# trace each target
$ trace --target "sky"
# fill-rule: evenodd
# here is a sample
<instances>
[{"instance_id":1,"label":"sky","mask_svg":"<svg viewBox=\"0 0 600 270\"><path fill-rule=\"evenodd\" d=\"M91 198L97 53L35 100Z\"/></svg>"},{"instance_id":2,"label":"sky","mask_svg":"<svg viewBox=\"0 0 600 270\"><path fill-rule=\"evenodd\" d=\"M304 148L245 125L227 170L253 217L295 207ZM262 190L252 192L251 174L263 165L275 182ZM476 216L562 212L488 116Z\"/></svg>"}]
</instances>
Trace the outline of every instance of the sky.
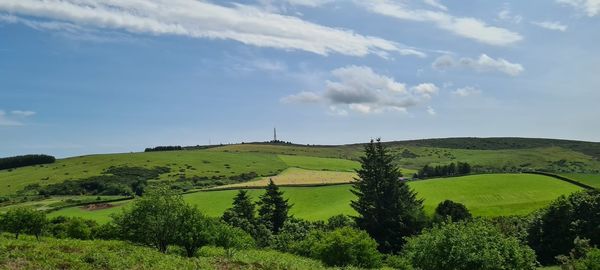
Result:
<instances>
[{"instance_id":1,"label":"sky","mask_svg":"<svg viewBox=\"0 0 600 270\"><path fill-rule=\"evenodd\" d=\"M0 156L41 153L63 157L86 154L140 151L147 147L162 145L199 145L270 140L275 126L279 139L304 144L340 144L364 142L377 137L387 140L451 137L536 137L599 141L600 131L600 0L457 1L429 0L242 0L234 1L158 0L0 0Z\"/></svg>"}]
</instances>

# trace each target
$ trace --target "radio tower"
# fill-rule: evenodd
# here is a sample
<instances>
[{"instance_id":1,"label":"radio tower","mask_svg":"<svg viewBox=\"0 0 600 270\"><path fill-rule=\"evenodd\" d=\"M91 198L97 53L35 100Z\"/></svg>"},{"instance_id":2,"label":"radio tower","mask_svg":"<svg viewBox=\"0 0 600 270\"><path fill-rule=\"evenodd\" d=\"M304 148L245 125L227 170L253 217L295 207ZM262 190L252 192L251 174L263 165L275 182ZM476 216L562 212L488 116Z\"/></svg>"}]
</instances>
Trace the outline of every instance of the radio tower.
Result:
<instances>
[{"instance_id":1,"label":"radio tower","mask_svg":"<svg viewBox=\"0 0 600 270\"><path fill-rule=\"evenodd\" d=\"M274 137L273 141L276 142L277 142L277 137L276 128L274 128Z\"/></svg>"}]
</instances>

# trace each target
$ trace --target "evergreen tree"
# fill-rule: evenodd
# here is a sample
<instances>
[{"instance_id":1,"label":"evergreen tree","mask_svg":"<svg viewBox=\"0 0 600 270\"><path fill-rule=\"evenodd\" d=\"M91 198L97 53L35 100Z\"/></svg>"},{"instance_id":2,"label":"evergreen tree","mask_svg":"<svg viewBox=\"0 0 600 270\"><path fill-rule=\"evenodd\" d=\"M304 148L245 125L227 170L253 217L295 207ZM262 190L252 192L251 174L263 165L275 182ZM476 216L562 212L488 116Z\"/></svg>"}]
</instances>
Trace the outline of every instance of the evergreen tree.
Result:
<instances>
[{"instance_id":1,"label":"evergreen tree","mask_svg":"<svg viewBox=\"0 0 600 270\"><path fill-rule=\"evenodd\" d=\"M259 211L259 221L262 223L267 225L270 230L274 233L278 233L281 228L288 217L288 212L291 207L292 206L288 204L288 200L283 198L283 192L279 191L278 186L274 184L274 183L271 179L268 185L264 194L260 196L260 200L258 204L260 205Z\"/></svg>"},{"instance_id":2,"label":"evergreen tree","mask_svg":"<svg viewBox=\"0 0 600 270\"><path fill-rule=\"evenodd\" d=\"M358 227L366 231L378 242L380 251L387 253L399 251L404 243L403 237L413 235L419 232L425 223L422 200L416 199L416 193L410 189L407 184L399 180L401 173L393 163L393 157L381 143L379 138L376 143L372 140L365 147L365 155L360 158L361 168L357 171L358 177L353 185L353 193L357 196L357 200L351 202L351 206L357 211L358 215L355 220Z\"/></svg>"},{"instance_id":3,"label":"evergreen tree","mask_svg":"<svg viewBox=\"0 0 600 270\"><path fill-rule=\"evenodd\" d=\"M255 205L251 200L246 190L240 190L235 197L233 202L233 206L225 211L223 215L223 220L228 223L234 218L238 218L253 224L255 221Z\"/></svg>"}]
</instances>

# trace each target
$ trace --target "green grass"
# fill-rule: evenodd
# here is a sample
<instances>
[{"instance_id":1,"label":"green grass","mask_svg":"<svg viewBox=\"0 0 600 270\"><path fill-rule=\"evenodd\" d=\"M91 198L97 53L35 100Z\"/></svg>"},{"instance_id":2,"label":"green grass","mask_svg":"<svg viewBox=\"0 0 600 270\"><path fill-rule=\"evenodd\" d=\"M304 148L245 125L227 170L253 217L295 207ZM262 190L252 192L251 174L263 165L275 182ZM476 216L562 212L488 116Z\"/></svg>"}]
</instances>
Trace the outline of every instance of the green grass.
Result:
<instances>
[{"instance_id":1,"label":"green grass","mask_svg":"<svg viewBox=\"0 0 600 270\"><path fill-rule=\"evenodd\" d=\"M288 167L277 155L258 153L232 153L197 150L198 151L178 151L98 155L84 156L58 160L52 164L24 167L11 170L0 170L0 195L11 194L30 184L38 183L42 185L61 182L67 179L79 179L99 175L107 168L111 166L136 166L145 167L166 166L172 168L170 173L161 175L160 179L177 179L183 173L186 177L199 176L213 176L218 175L231 176L249 172L255 172L260 175L274 175Z\"/></svg>"},{"instance_id":2,"label":"green grass","mask_svg":"<svg viewBox=\"0 0 600 270\"><path fill-rule=\"evenodd\" d=\"M417 192L419 197L424 199L425 211L431 214L439 202L448 199L465 204L474 215L481 216L520 215L529 213L546 205L551 201L559 196L581 190L579 187L547 176L526 174L487 174L451 178L435 179L411 182L410 186ZM348 203L355 197L350 191L350 185L339 185L319 187L282 187L281 189L292 204L291 214L297 217L310 220L323 220L338 214L355 214ZM222 191L200 192L185 195L184 200L196 205L209 216L220 216L225 209L231 206L232 199L237 191L233 190ZM50 213L51 216L64 215L69 216L80 216L97 220L103 222L109 220L109 214L118 211L119 206L105 210L89 211L74 207ZM264 192L259 189L249 190L249 194L255 199Z\"/></svg>"},{"instance_id":3,"label":"green grass","mask_svg":"<svg viewBox=\"0 0 600 270\"><path fill-rule=\"evenodd\" d=\"M584 184L600 189L600 174L588 174L568 173L562 173L561 175Z\"/></svg>"},{"instance_id":4,"label":"green grass","mask_svg":"<svg viewBox=\"0 0 600 270\"><path fill-rule=\"evenodd\" d=\"M232 256L226 256L224 249L212 247L203 247L196 258L189 258L180 256L175 248L171 248L167 255L151 248L138 246L126 242L97 240L90 241L44 238L39 241L29 236L23 236L18 240L13 239L11 235L0 235L0 269L140 269L288 269L292 270L315 269L327 269L321 262L289 254L274 251L262 250L242 250L234 252Z\"/></svg>"},{"instance_id":5,"label":"green grass","mask_svg":"<svg viewBox=\"0 0 600 270\"><path fill-rule=\"evenodd\" d=\"M290 167L296 167L309 170L320 170L339 171L352 172L356 169L360 168L360 163L355 161L333 158L324 158L304 156L278 155L279 158Z\"/></svg>"},{"instance_id":6,"label":"green grass","mask_svg":"<svg viewBox=\"0 0 600 270\"><path fill-rule=\"evenodd\" d=\"M5 212L12 208L17 207L32 207L38 210L48 210L60 207L64 207L70 205L85 203L91 203L101 201L113 200L117 199L126 198L123 196L57 196L41 200L22 202L24 203L13 204L1 207L0 208L0 213ZM100 200L97 199L100 198Z\"/></svg>"}]
</instances>

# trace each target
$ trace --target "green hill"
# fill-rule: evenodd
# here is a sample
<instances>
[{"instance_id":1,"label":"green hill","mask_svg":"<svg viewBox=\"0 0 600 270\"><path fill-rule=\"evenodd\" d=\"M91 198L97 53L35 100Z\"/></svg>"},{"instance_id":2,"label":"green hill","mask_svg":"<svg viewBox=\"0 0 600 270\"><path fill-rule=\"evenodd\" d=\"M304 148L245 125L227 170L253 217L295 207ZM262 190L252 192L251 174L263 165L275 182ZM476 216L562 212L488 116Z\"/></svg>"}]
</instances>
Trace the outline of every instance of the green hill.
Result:
<instances>
[{"instance_id":1,"label":"green hill","mask_svg":"<svg viewBox=\"0 0 600 270\"><path fill-rule=\"evenodd\" d=\"M0 195L14 194L32 184L46 185L72 179L76 180L103 174L108 168L121 166L152 168L157 166L168 167L170 172L161 174L155 181L163 180L176 181L187 189L196 187L189 183L191 179L211 179L211 185L229 184L249 180L246 176L242 181L239 176L243 174L258 179L262 176L270 176L278 174L286 169L295 167L305 169L349 172L358 167L357 159L362 155L362 144L331 146L314 146L287 144L246 143L198 149L190 148L178 151L151 152L92 155L60 159L51 164L38 165L0 171ZM459 161L471 163L475 172L513 172L538 170L560 173L575 173L600 174L600 143L544 139L512 138L449 138L420 140L385 142L396 156L396 163L407 172L417 170L427 164L441 164Z\"/></svg>"}]
</instances>

